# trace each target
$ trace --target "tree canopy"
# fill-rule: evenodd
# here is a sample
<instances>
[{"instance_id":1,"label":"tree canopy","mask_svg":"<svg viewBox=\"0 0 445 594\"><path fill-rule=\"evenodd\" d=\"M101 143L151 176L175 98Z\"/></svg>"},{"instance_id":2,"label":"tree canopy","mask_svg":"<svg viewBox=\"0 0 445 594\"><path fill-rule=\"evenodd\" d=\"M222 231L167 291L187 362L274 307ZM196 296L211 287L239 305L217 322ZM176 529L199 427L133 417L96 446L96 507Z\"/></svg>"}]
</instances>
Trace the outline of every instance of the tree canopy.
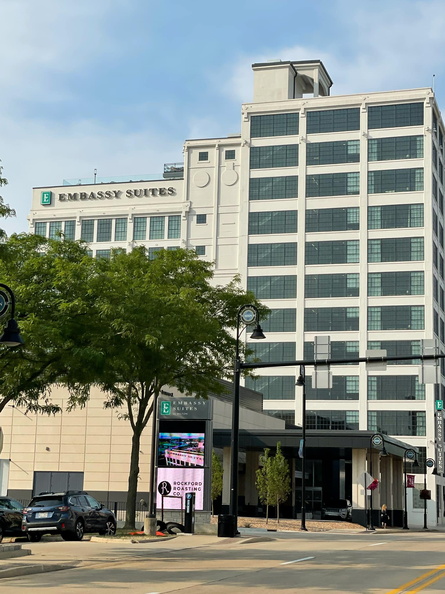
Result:
<instances>
[{"instance_id":1,"label":"tree canopy","mask_svg":"<svg viewBox=\"0 0 445 594\"><path fill-rule=\"evenodd\" d=\"M16 214L15 210L8 205L4 203L3 197L0 194L0 218L4 218L14 216ZM2 172L3 168L0 164L0 188L8 183L7 179L2 177ZM7 235L3 229L0 229L0 239L4 239Z\"/></svg>"}]
</instances>

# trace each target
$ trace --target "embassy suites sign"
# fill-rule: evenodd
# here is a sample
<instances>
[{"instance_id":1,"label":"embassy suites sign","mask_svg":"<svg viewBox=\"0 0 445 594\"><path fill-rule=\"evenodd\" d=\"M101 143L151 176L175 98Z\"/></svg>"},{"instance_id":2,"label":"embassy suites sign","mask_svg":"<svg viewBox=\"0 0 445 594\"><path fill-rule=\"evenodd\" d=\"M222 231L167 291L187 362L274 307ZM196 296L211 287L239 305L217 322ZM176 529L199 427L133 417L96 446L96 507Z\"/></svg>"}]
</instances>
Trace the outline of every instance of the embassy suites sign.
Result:
<instances>
[{"instance_id":1,"label":"embassy suites sign","mask_svg":"<svg viewBox=\"0 0 445 594\"><path fill-rule=\"evenodd\" d=\"M57 194L50 191L41 191L41 205L51 205L53 201L53 195L57 195L58 201L63 202L92 201L101 200L120 199L124 197L129 198L157 197L168 196L175 196L177 192L175 187L152 187L148 188L139 188L123 190L118 189L114 190L83 191L67 192L61 192Z\"/></svg>"},{"instance_id":2,"label":"embassy suites sign","mask_svg":"<svg viewBox=\"0 0 445 594\"><path fill-rule=\"evenodd\" d=\"M172 196L176 194L176 189L173 187L156 187L152 188L130 189L124 190L105 190L82 192L76 192L58 193L58 201L74 201L97 200L119 199L124 196L128 198L153 197L162 196Z\"/></svg>"}]
</instances>

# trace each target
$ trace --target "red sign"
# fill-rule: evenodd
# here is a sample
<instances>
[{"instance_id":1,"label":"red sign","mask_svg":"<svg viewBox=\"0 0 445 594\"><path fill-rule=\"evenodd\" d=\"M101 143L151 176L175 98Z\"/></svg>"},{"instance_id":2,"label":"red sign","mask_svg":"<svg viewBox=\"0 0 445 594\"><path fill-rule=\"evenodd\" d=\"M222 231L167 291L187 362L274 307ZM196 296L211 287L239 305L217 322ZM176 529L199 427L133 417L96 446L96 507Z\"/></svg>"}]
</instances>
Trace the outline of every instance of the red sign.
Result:
<instances>
[{"instance_id":1,"label":"red sign","mask_svg":"<svg viewBox=\"0 0 445 594\"><path fill-rule=\"evenodd\" d=\"M415 475L407 474L406 477L406 487L409 488L414 488L415 486Z\"/></svg>"},{"instance_id":2,"label":"red sign","mask_svg":"<svg viewBox=\"0 0 445 594\"><path fill-rule=\"evenodd\" d=\"M368 485L368 489L370 490L374 490L378 487L379 483L378 479L374 479L370 485Z\"/></svg>"}]
</instances>

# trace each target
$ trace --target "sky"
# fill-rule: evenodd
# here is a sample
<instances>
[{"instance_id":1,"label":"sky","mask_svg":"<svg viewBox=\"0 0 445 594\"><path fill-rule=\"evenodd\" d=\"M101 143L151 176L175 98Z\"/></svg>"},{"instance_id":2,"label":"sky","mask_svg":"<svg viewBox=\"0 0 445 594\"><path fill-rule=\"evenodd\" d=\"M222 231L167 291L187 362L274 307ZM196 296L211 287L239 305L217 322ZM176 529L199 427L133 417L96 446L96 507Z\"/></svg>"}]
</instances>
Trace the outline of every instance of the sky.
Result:
<instances>
[{"instance_id":1,"label":"sky","mask_svg":"<svg viewBox=\"0 0 445 594\"><path fill-rule=\"evenodd\" d=\"M253 79L251 65L259 61L321 59L333 80L332 95L433 86L440 106L445 107L445 2L441 0L229 0L223 2L164 0L0 0L0 160L9 183L0 190L5 202L16 210L17 216L0 222L8 234L26 232L33 188L61 185L64 179L92 178L96 168L98 178L162 173L164 163L183 162L182 146L185 139L227 136L240 130L241 104L252 100Z\"/></svg>"}]
</instances>

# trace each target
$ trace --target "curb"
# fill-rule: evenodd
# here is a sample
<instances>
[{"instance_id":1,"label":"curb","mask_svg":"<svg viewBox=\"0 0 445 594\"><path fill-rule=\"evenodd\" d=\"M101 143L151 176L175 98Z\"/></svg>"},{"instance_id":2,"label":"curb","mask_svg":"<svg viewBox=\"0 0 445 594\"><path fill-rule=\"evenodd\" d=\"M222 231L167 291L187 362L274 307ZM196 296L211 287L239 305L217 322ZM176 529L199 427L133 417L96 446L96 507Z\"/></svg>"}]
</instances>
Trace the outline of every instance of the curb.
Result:
<instances>
[{"instance_id":1,"label":"curb","mask_svg":"<svg viewBox=\"0 0 445 594\"><path fill-rule=\"evenodd\" d=\"M176 538L176 535L172 535L170 536L162 537L140 538L130 538L126 539L120 538L111 538L91 537L90 542L113 543L123 543L127 542L133 544L158 543L168 541Z\"/></svg>"},{"instance_id":2,"label":"curb","mask_svg":"<svg viewBox=\"0 0 445 594\"><path fill-rule=\"evenodd\" d=\"M4 569L0 569L0 580L13 577L16 577L33 574L37 574L69 569L76 567L75 565L46 565L42 564L30 565L20 565L8 567Z\"/></svg>"}]
</instances>

